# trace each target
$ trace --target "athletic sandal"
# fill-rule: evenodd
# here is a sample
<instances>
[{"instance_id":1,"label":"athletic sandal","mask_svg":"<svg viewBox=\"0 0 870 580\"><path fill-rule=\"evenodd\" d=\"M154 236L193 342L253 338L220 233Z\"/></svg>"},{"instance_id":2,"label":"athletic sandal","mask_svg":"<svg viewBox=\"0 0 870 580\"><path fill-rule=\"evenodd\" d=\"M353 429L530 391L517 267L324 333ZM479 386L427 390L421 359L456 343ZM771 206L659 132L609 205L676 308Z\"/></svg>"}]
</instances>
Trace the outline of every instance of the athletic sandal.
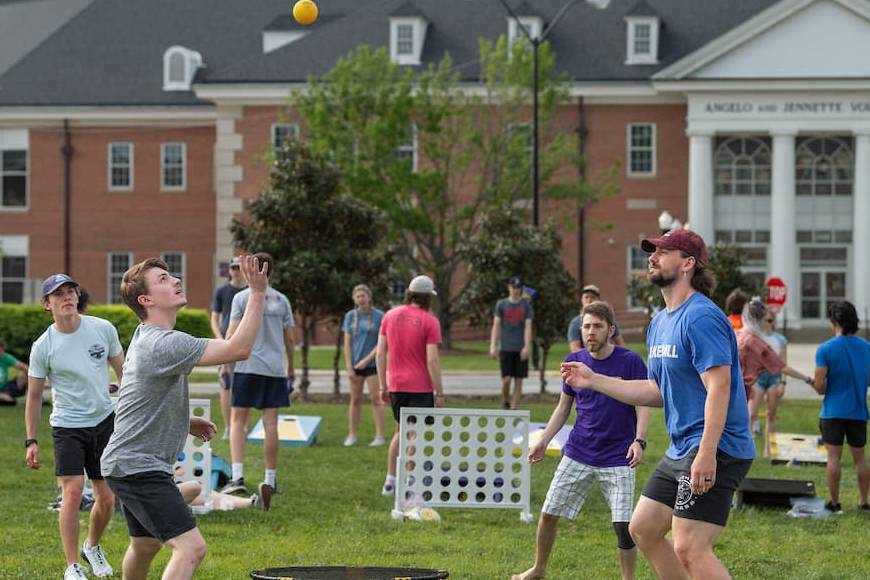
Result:
<instances>
[{"instance_id":1,"label":"athletic sandal","mask_svg":"<svg viewBox=\"0 0 870 580\"><path fill-rule=\"evenodd\" d=\"M102 550L99 544L95 546L89 546L86 539L81 550L81 555L90 566L94 575L101 577L113 575L113 569L108 563Z\"/></svg>"},{"instance_id":2,"label":"athletic sandal","mask_svg":"<svg viewBox=\"0 0 870 580\"><path fill-rule=\"evenodd\" d=\"M269 511L272 497L273 493L273 487L265 482L261 482L258 488L260 501L259 502L260 507L265 511Z\"/></svg>"}]
</instances>

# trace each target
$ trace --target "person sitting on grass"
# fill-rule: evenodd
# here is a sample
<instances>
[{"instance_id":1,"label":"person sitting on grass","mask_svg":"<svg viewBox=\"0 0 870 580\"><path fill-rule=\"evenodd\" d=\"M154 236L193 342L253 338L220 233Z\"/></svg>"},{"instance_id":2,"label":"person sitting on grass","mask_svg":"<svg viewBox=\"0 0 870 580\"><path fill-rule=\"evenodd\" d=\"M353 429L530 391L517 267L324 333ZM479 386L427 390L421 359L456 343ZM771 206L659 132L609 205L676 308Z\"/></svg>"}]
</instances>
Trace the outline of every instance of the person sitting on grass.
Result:
<instances>
[{"instance_id":1,"label":"person sitting on grass","mask_svg":"<svg viewBox=\"0 0 870 580\"><path fill-rule=\"evenodd\" d=\"M4 339L0 338L0 405L4 405L11 406L16 405L16 398L23 396L26 393L28 380L27 376L29 368L27 364L19 360L6 351L6 343ZM13 368L19 372L13 379L9 379L9 368Z\"/></svg>"},{"instance_id":2,"label":"person sitting on grass","mask_svg":"<svg viewBox=\"0 0 870 580\"><path fill-rule=\"evenodd\" d=\"M197 481L188 481L176 483L178 489L186 503L191 506L201 506L205 505L210 501L213 505L215 509L227 511L235 509L246 509L256 507L268 512L270 506L262 501L258 494L253 494L248 498L240 497L236 495L221 493L217 491L212 491L207 497L202 494L202 485Z\"/></svg>"}]
</instances>

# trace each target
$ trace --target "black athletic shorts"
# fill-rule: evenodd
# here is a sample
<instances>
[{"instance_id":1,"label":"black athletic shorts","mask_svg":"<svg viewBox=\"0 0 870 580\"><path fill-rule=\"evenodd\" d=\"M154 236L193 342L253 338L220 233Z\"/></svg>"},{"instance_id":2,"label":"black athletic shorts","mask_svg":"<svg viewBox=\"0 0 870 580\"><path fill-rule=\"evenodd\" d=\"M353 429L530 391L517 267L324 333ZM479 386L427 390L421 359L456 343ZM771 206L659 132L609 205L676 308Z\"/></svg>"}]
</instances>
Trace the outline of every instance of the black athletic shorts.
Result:
<instances>
[{"instance_id":1,"label":"black athletic shorts","mask_svg":"<svg viewBox=\"0 0 870 580\"><path fill-rule=\"evenodd\" d=\"M413 407L434 408L434 396L432 392L427 393L405 392L390 392L390 398L393 415L396 421L400 422L400 409L403 407Z\"/></svg>"},{"instance_id":2,"label":"black athletic shorts","mask_svg":"<svg viewBox=\"0 0 870 580\"><path fill-rule=\"evenodd\" d=\"M683 459L675 460L664 456L646 483L642 492L643 496L673 508L673 516L706 522L721 526L726 526L731 506L733 494L747 474L752 464L752 459L739 459L731 456L721 450L717 451L716 479L713 488L704 495L698 496L692 494L690 488L690 469L697 452L697 448Z\"/></svg>"},{"instance_id":3,"label":"black athletic shorts","mask_svg":"<svg viewBox=\"0 0 870 580\"><path fill-rule=\"evenodd\" d=\"M286 407L290 405L287 380L285 377L275 377L236 372L233 376L231 403L232 407L251 407L259 409L265 409Z\"/></svg>"},{"instance_id":4,"label":"black athletic shorts","mask_svg":"<svg viewBox=\"0 0 870 580\"><path fill-rule=\"evenodd\" d=\"M107 483L120 502L128 528L130 537L152 537L164 542L176 537L196 527L196 522L175 483L171 474L163 472L151 471L123 477L106 477Z\"/></svg>"},{"instance_id":5,"label":"black athletic shorts","mask_svg":"<svg viewBox=\"0 0 870 580\"><path fill-rule=\"evenodd\" d=\"M372 376L377 374L377 370L376 366L370 366L362 369L354 369L354 375L361 377L367 377Z\"/></svg>"},{"instance_id":6,"label":"black athletic shorts","mask_svg":"<svg viewBox=\"0 0 870 580\"><path fill-rule=\"evenodd\" d=\"M54 444L55 466L55 476L74 476L86 474L92 480L103 480L99 461L113 431L115 414L111 413L108 417L94 427L80 428L52 427L52 435Z\"/></svg>"},{"instance_id":7,"label":"black athletic shorts","mask_svg":"<svg viewBox=\"0 0 870 580\"><path fill-rule=\"evenodd\" d=\"M499 351L501 374L502 378L508 377L517 378L528 378L528 359L521 361L520 352Z\"/></svg>"},{"instance_id":8,"label":"black athletic shorts","mask_svg":"<svg viewBox=\"0 0 870 580\"><path fill-rule=\"evenodd\" d=\"M861 448L865 447L867 439L867 421L860 420L838 419L819 419L819 426L823 443L836 446L842 446L845 440L851 448Z\"/></svg>"},{"instance_id":9,"label":"black athletic shorts","mask_svg":"<svg viewBox=\"0 0 870 580\"><path fill-rule=\"evenodd\" d=\"M26 388L21 388L19 387L16 379L12 379L0 388L0 392L4 392L15 398L22 397L26 392Z\"/></svg>"}]
</instances>

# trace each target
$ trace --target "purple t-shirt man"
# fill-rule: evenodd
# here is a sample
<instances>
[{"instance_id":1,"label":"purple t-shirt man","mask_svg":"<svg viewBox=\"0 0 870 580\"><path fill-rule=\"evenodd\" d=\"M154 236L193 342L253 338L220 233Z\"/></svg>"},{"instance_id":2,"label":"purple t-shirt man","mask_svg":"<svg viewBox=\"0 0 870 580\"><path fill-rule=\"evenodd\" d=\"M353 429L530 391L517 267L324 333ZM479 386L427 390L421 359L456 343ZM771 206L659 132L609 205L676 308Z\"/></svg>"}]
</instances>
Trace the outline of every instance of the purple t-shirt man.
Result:
<instances>
[{"instance_id":1,"label":"purple t-shirt man","mask_svg":"<svg viewBox=\"0 0 870 580\"><path fill-rule=\"evenodd\" d=\"M573 389L563 382L562 392L575 398L577 419L563 451L564 455L575 461L595 467L607 467L628 466L626 454L636 436L637 418L635 408L591 389ZM597 373L627 380L644 380L648 378L647 369L641 357L633 351L616 345L611 355L603 360L596 359L585 349L568 354L564 362L581 362Z\"/></svg>"}]
</instances>

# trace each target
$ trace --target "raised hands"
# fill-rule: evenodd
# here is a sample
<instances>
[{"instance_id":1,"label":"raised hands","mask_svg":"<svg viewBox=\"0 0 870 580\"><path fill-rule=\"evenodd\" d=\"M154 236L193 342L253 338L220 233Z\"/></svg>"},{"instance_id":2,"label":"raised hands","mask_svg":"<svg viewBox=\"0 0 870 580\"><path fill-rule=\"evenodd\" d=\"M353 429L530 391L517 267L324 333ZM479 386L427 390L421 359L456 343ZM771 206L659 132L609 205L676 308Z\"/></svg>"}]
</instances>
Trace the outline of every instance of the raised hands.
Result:
<instances>
[{"instance_id":1,"label":"raised hands","mask_svg":"<svg viewBox=\"0 0 870 580\"><path fill-rule=\"evenodd\" d=\"M248 254L239 255L240 269L243 278L252 292L264 292L268 285L269 273L268 269L268 264L261 264L258 258Z\"/></svg>"}]
</instances>

